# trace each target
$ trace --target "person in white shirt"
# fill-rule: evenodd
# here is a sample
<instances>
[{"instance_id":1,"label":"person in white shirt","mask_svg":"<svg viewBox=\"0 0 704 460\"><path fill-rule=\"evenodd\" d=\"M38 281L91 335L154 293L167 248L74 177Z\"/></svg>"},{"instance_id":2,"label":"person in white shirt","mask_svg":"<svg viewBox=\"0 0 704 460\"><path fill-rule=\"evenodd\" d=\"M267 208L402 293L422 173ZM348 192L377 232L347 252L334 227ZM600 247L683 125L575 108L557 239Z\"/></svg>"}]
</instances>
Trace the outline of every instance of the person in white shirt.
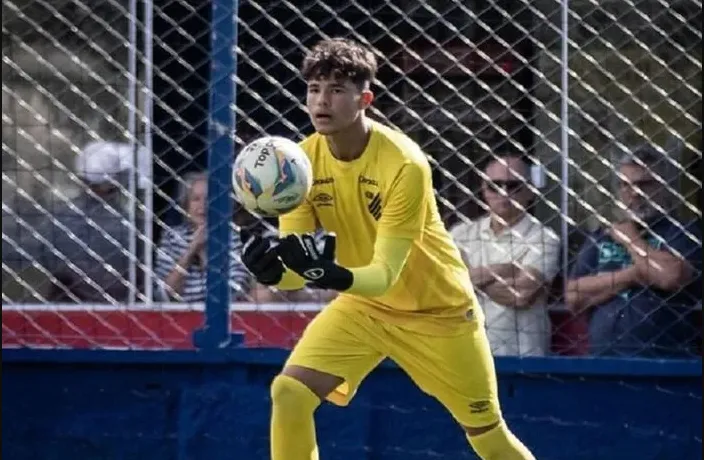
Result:
<instances>
[{"instance_id":1,"label":"person in white shirt","mask_svg":"<svg viewBox=\"0 0 704 460\"><path fill-rule=\"evenodd\" d=\"M461 223L451 229L451 233L462 253L464 259L470 270L470 277L486 317L487 332L494 355L525 355L540 356L548 353L551 333L547 307L547 287L558 272L560 241L556 234L525 211L534 197L527 183L531 169L520 156L503 156L492 159L485 169L485 179L482 185L482 193L489 211L488 215L472 221Z\"/></svg>"}]
</instances>

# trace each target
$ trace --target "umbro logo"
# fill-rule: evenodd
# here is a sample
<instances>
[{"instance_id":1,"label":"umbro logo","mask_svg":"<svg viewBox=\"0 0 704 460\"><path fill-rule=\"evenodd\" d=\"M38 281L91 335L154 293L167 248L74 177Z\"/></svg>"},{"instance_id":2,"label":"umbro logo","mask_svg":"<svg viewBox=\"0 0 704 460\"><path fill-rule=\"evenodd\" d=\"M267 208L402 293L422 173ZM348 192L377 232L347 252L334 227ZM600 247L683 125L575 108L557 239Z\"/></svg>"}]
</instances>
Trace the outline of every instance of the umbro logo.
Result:
<instances>
[{"instance_id":1,"label":"umbro logo","mask_svg":"<svg viewBox=\"0 0 704 460\"><path fill-rule=\"evenodd\" d=\"M320 207L333 206L333 196L325 192L321 192L316 194L311 200L316 207Z\"/></svg>"},{"instance_id":2,"label":"umbro logo","mask_svg":"<svg viewBox=\"0 0 704 460\"><path fill-rule=\"evenodd\" d=\"M470 413L474 414L483 413L488 411L491 405L489 401L485 400L478 400L480 401L476 401L469 403Z\"/></svg>"},{"instance_id":3,"label":"umbro logo","mask_svg":"<svg viewBox=\"0 0 704 460\"><path fill-rule=\"evenodd\" d=\"M371 199L368 205L368 209L370 213L374 218L377 222L381 216L381 198L379 192L370 197L371 194L366 194L366 197Z\"/></svg>"}]
</instances>

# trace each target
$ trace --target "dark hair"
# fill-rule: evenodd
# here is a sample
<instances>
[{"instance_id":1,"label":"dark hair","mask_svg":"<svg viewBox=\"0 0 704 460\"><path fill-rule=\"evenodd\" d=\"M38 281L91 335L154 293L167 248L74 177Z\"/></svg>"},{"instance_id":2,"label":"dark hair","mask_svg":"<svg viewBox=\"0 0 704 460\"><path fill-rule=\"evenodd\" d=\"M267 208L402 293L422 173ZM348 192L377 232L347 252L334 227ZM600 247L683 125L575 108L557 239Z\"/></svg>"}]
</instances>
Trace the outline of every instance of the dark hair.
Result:
<instances>
[{"instance_id":1,"label":"dark hair","mask_svg":"<svg viewBox=\"0 0 704 460\"><path fill-rule=\"evenodd\" d=\"M502 161L506 161L512 158L519 160L519 162L524 171L513 171L525 175L527 180L530 181L531 166L532 166L531 162L523 155L519 153L507 152L501 152L496 154L489 157L485 162L483 166L482 170L485 171L489 168L489 166L495 163L501 163Z\"/></svg>"},{"instance_id":2,"label":"dark hair","mask_svg":"<svg viewBox=\"0 0 704 460\"><path fill-rule=\"evenodd\" d=\"M377 64L375 56L369 49L354 41L342 38L333 38L318 42L304 58L301 69L302 76L306 81L317 78L329 78L348 79L361 88L370 83L375 77L377 70Z\"/></svg>"}]
</instances>

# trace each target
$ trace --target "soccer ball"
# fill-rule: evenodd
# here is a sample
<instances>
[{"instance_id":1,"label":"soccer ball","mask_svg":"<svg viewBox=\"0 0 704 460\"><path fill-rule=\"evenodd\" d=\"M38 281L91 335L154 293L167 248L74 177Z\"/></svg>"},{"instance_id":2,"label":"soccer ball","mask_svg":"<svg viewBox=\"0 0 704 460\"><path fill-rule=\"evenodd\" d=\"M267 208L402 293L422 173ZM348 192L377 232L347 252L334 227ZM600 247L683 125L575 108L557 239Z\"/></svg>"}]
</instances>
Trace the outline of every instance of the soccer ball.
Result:
<instances>
[{"instance_id":1,"label":"soccer ball","mask_svg":"<svg viewBox=\"0 0 704 460\"><path fill-rule=\"evenodd\" d=\"M249 212L266 217L274 217L290 212L303 202L311 189L313 176L311 164L306 154L298 144L288 139L277 136L267 136L255 140L248 144L237 156L234 164L232 181L236 198Z\"/></svg>"}]
</instances>

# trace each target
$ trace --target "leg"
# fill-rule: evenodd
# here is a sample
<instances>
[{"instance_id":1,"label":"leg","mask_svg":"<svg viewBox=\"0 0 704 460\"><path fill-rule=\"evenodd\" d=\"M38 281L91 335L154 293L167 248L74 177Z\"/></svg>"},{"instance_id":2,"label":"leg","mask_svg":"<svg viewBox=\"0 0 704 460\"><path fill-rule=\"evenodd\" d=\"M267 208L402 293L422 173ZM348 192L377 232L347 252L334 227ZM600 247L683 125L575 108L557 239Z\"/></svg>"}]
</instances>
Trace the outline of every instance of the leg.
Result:
<instances>
[{"instance_id":1,"label":"leg","mask_svg":"<svg viewBox=\"0 0 704 460\"><path fill-rule=\"evenodd\" d=\"M463 428L472 447L483 460L534 460L534 456L509 430L501 416L494 365L483 324L472 321L463 325L460 334L451 336L430 336L396 328L391 329L392 336L391 343L393 347L389 354L411 377L423 391L436 398L444 405Z\"/></svg>"},{"instance_id":2,"label":"leg","mask_svg":"<svg viewBox=\"0 0 704 460\"><path fill-rule=\"evenodd\" d=\"M309 460L318 458L313 415L320 402L325 399L342 406L348 404L362 380L384 357L377 344L383 343L383 331L369 318L361 314L344 311L340 308L347 299L338 299L328 306L311 322L289 358L282 372L272 381L271 460Z\"/></svg>"}]
</instances>

